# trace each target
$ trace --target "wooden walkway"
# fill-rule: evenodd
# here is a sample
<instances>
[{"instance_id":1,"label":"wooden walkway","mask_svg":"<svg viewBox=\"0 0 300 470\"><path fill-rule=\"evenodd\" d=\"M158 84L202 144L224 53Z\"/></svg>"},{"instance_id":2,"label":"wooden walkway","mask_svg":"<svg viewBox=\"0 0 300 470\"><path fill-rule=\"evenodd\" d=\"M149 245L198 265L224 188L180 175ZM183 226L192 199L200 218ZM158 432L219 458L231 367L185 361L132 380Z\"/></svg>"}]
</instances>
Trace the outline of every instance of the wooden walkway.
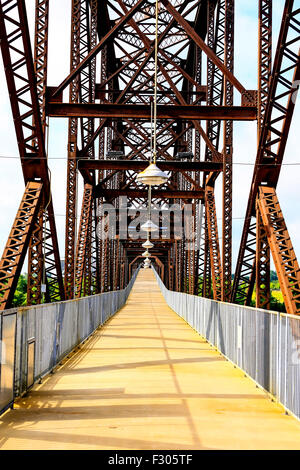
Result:
<instances>
[{"instance_id":1,"label":"wooden walkway","mask_svg":"<svg viewBox=\"0 0 300 470\"><path fill-rule=\"evenodd\" d=\"M17 401L14 410L10 410L0 418L0 449L207 449L300 449L300 424L295 418L285 415L282 407L274 403L248 378L218 353L166 305L151 270L141 270L127 303L104 327L98 330L79 351L71 356L54 374L47 377L41 385L36 385L28 397Z\"/></svg>"}]
</instances>

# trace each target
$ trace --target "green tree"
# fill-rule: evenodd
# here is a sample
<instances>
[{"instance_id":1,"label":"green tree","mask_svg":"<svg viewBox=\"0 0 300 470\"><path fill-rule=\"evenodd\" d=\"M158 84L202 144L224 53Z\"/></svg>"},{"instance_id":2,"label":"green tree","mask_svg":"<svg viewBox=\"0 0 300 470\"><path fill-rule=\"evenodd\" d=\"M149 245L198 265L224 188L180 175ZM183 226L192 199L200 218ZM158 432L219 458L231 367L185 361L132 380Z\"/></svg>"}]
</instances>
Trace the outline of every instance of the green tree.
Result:
<instances>
[{"instance_id":1,"label":"green tree","mask_svg":"<svg viewBox=\"0 0 300 470\"><path fill-rule=\"evenodd\" d=\"M25 306L27 303L27 275L21 274L19 278L17 287L14 296L12 304L13 307Z\"/></svg>"}]
</instances>

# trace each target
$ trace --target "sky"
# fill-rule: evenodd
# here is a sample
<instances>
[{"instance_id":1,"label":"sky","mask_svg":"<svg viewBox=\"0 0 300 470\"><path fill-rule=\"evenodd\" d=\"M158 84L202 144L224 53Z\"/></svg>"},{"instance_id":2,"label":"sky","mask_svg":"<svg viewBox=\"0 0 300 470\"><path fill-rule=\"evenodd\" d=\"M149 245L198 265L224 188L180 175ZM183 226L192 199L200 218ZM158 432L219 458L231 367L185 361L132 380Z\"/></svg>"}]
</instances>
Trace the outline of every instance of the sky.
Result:
<instances>
[{"instance_id":1,"label":"sky","mask_svg":"<svg viewBox=\"0 0 300 470\"><path fill-rule=\"evenodd\" d=\"M2 253L24 190L24 182L21 169L11 111L1 57L0 64L0 249ZM238 251L256 154L256 122L234 123L233 186L233 269L235 264ZM300 216L299 212L300 192L299 178L300 174L300 145L297 141L300 124L300 107L298 98L277 190L283 212L296 253L300 257ZM246 89L257 89L257 61L258 51L257 18L258 0L236 0L235 43L235 75ZM48 154L51 176L53 200L59 241L61 258L64 258L65 205L66 191L67 120L50 118ZM71 0L50 0L49 47L48 86L57 86L69 72L70 20ZM276 47L284 0L273 0L273 52ZM219 176L216 186L217 213L219 218L219 232L221 233L222 199L221 180ZM26 0L31 35L34 31L34 8L35 0ZM81 176L79 176L78 200L80 205L83 186ZM239 98L235 96L236 104L239 104ZM290 164L296 162L299 166ZM23 271L27 270L26 264Z\"/></svg>"}]
</instances>

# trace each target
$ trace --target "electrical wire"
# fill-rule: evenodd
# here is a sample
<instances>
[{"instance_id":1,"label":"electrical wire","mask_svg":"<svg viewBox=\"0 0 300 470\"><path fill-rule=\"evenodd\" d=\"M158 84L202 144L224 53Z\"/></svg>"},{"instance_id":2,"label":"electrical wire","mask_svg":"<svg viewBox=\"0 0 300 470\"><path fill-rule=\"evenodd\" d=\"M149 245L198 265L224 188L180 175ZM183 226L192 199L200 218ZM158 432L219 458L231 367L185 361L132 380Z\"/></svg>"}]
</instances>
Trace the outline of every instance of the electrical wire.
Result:
<instances>
[{"instance_id":1,"label":"electrical wire","mask_svg":"<svg viewBox=\"0 0 300 470\"><path fill-rule=\"evenodd\" d=\"M268 167L268 166L272 167L289 166L300 166L300 162L292 162L288 163L269 163L257 164L257 166ZM63 161L63 160L67 161L68 157L41 157L43 158L39 158L39 160L44 160L42 159L49 160L59 160ZM234 162L231 164L235 165L240 166L255 166L255 163L247 162ZM0 155L0 159L16 159L20 160L20 157L16 156L8 156ZM199 161L202 162L204 161ZM195 171L197 170L192 170Z\"/></svg>"},{"instance_id":2,"label":"electrical wire","mask_svg":"<svg viewBox=\"0 0 300 470\"><path fill-rule=\"evenodd\" d=\"M154 117L153 121L154 121L153 125L154 129L153 148L153 160L154 164L156 163L157 149L157 139L156 135L157 129L157 95L158 67L158 17L159 7L158 0L156 0L155 17L155 59L154 82Z\"/></svg>"}]
</instances>

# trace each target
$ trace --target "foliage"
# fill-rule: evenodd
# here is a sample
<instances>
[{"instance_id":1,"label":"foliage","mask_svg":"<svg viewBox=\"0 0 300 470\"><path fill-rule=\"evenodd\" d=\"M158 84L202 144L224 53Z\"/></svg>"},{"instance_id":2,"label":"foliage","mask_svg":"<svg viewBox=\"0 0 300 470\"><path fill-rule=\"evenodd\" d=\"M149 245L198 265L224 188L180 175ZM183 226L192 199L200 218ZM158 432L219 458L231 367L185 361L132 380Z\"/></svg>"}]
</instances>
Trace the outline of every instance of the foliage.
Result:
<instances>
[{"instance_id":1,"label":"foliage","mask_svg":"<svg viewBox=\"0 0 300 470\"><path fill-rule=\"evenodd\" d=\"M271 283L273 281L278 281L278 277L276 272L272 270L270 272L270 279Z\"/></svg>"},{"instance_id":2,"label":"foliage","mask_svg":"<svg viewBox=\"0 0 300 470\"><path fill-rule=\"evenodd\" d=\"M270 279L271 279L270 285L271 293L270 306L270 310L281 312L286 312L285 306L277 275L275 271L271 271ZM255 307L256 295L256 290L254 286L254 289L251 301L250 306ZM199 280L199 284L202 288L203 280L200 276ZM211 298L213 298L213 294L212 285L211 286ZM201 293L201 288L199 290Z\"/></svg>"},{"instance_id":3,"label":"foliage","mask_svg":"<svg viewBox=\"0 0 300 470\"><path fill-rule=\"evenodd\" d=\"M27 303L27 275L25 275L21 274L19 278L17 287L14 296L12 304L13 307L25 306Z\"/></svg>"},{"instance_id":4,"label":"foliage","mask_svg":"<svg viewBox=\"0 0 300 470\"><path fill-rule=\"evenodd\" d=\"M27 304L27 275L25 275L21 274L19 278L17 286L12 303L12 307L16 307L23 306ZM3 292L0 292L0 299L3 295Z\"/></svg>"}]
</instances>

